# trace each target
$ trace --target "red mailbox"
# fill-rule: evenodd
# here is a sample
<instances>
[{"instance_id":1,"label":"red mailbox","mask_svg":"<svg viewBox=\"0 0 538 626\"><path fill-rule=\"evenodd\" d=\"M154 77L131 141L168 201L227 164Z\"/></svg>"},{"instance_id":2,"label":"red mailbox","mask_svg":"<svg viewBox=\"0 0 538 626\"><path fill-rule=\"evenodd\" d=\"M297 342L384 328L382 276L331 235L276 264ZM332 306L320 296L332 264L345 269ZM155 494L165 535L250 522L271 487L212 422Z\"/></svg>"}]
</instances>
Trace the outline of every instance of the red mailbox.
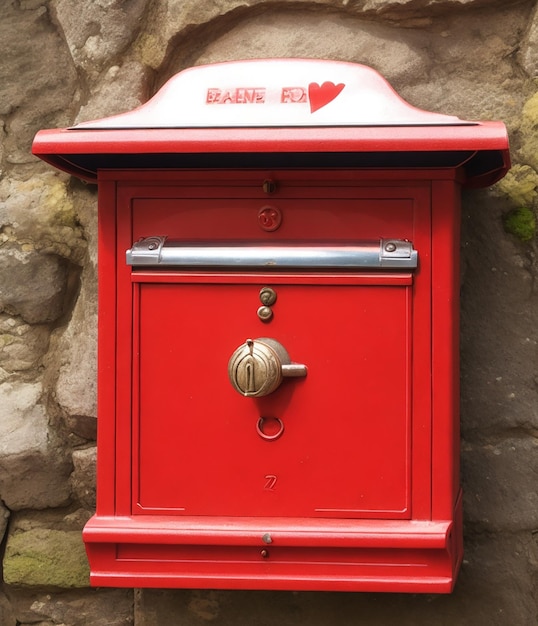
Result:
<instances>
[{"instance_id":1,"label":"red mailbox","mask_svg":"<svg viewBox=\"0 0 538 626\"><path fill-rule=\"evenodd\" d=\"M235 62L192 68L173 77L152 100L135 111L67 129L39 132L33 152L51 164L99 185L99 406L97 513L83 530L95 586L106 586L451 592L462 557L462 517L459 478L458 267L460 187L491 185L510 167L505 126L497 122L472 122L416 109L402 100L376 71L357 64L291 59Z\"/></svg>"}]
</instances>

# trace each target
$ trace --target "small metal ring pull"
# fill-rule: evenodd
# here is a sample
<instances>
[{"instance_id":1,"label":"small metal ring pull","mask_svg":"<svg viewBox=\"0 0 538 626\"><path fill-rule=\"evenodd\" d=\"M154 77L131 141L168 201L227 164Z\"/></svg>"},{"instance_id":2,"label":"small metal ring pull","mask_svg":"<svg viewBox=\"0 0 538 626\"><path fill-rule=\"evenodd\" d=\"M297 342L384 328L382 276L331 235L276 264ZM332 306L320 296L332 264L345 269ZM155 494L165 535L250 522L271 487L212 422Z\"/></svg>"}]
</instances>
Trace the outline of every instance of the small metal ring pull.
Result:
<instances>
[{"instance_id":1,"label":"small metal ring pull","mask_svg":"<svg viewBox=\"0 0 538 626\"><path fill-rule=\"evenodd\" d=\"M265 440L269 441L273 441L279 438L283 434L284 430L284 425L281 419L272 417L268 418L264 417L260 417L256 425L256 429L258 434ZM267 422L276 422L278 425L278 430L273 434L269 434L264 431L264 424Z\"/></svg>"}]
</instances>

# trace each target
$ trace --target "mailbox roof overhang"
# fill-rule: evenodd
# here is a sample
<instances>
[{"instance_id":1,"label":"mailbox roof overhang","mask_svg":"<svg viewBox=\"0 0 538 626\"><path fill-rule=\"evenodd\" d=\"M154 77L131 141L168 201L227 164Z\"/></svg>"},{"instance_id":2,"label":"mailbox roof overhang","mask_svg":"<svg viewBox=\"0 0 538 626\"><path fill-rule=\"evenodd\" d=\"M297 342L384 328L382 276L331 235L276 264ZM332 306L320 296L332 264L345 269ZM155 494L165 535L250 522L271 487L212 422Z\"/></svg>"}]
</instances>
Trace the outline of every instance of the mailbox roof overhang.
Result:
<instances>
[{"instance_id":1,"label":"mailbox roof overhang","mask_svg":"<svg viewBox=\"0 0 538 626\"><path fill-rule=\"evenodd\" d=\"M502 178L510 166L508 139L505 125L501 122L468 122L455 117L420 110L406 103L379 74L372 69L358 64L304 59L271 59L223 63L192 68L176 75L146 104L130 112L64 129L39 131L34 141L33 153L56 167L88 181L96 182L98 169L242 168L311 168L410 169L463 168L466 186L487 186Z\"/></svg>"}]
</instances>

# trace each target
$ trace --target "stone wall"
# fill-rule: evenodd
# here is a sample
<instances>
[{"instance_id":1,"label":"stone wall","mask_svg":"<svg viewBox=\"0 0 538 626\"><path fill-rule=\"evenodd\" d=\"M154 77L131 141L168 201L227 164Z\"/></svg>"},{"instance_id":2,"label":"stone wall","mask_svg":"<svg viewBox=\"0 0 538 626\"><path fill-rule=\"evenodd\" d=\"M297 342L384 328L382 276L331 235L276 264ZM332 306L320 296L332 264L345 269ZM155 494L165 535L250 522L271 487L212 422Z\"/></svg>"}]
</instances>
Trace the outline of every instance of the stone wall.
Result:
<instances>
[{"instance_id":1,"label":"stone wall","mask_svg":"<svg viewBox=\"0 0 538 626\"><path fill-rule=\"evenodd\" d=\"M0 625L80 626L241 624L384 625L535 625L538 620L538 433L537 360L538 316L536 215L538 179L538 23L535 0L195 0L3 0L0 33L0 536L3 540L3 582L0 591ZM90 590L80 531L94 507L96 299L96 189L52 170L29 154L34 132L129 110L148 99L170 76L188 66L223 60L274 56L318 57L364 63L380 71L403 97L418 107L471 119L503 119L509 128L514 166L506 179L492 188L465 194L462 243L462 476L465 493L465 561L455 593L449 596L311 593Z\"/></svg>"}]
</instances>

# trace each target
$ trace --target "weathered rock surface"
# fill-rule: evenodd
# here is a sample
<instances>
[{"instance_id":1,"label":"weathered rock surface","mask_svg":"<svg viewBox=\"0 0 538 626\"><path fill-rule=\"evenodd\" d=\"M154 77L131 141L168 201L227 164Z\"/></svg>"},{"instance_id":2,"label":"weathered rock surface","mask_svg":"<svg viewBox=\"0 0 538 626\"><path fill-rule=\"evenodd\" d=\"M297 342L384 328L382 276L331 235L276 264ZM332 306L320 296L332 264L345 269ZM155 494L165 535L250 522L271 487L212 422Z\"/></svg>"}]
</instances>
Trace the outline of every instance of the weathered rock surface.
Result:
<instances>
[{"instance_id":1,"label":"weathered rock surface","mask_svg":"<svg viewBox=\"0 0 538 626\"><path fill-rule=\"evenodd\" d=\"M96 446L73 451L72 457L74 470L71 476L71 484L76 500L84 507L90 510L95 510L96 495L95 488L96 490L95 480Z\"/></svg>"},{"instance_id":2,"label":"weathered rock surface","mask_svg":"<svg viewBox=\"0 0 538 626\"><path fill-rule=\"evenodd\" d=\"M9 585L28 587L34 586L66 588L77 588L89 586L89 568L80 531L68 531L45 529L33 529L25 531L13 532L8 537L4 559L4 581Z\"/></svg>"},{"instance_id":3,"label":"weathered rock surface","mask_svg":"<svg viewBox=\"0 0 538 626\"><path fill-rule=\"evenodd\" d=\"M42 388L39 383L17 383L5 382L0 385L0 498L10 510L39 509L64 505L68 501L69 493L67 478L69 471L69 464L64 453L52 444L53 435L49 428L45 407L41 404Z\"/></svg>"},{"instance_id":4,"label":"weathered rock surface","mask_svg":"<svg viewBox=\"0 0 538 626\"><path fill-rule=\"evenodd\" d=\"M503 214L514 205L496 197L472 193L465 197L462 238L462 260L463 264L461 368L462 372L462 429L467 440L471 437L482 439L505 429L525 429L530 436L538 426L538 414L536 410L535 379L536 348L538 344L538 296L534 285L535 263L534 242L524 243L503 230ZM535 198L535 190L527 193ZM535 206L533 198L529 206Z\"/></svg>"},{"instance_id":5,"label":"weathered rock surface","mask_svg":"<svg viewBox=\"0 0 538 626\"><path fill-rule=\"evenodd\" d=\"M52 5L55 17L61 26L72 57L76 65L93 74L98 74L99 70L123 53L135 37L142 26L144 13L148 3L144 0L109 0L87 3L74 3L69 0L53 0Z\"/></svg>"},{"instance_id":6,"label":"weathered rock surface","mask_svg":"<svg viewBox=\"0 0 538 626\"><path fill-rule=\"evenodd\" d=\"M67 416L95 418L97 413L96 404L97 312L97 300L95 290L96 281L94 268L88 265L82 275L82 282L83 286L80 293L68 327L56 332L54 338L55 352L50 357L53 365L58 374L58 379L56 385L56 398Z\"/></svg>"},{"instance_id":7,"label":"weathered rock surface","mask_svg":"<svg viewBox=\"0 0 538 626\"><path fill-rule=\"evenodd\" d=\"M63 589L72 588L87 587L89 572L85 551L80 532L83 524L87 519L82 510L69 511L49 510L41 512L22 512L14 514L10 524L4 559L4 581L15 588L39 586L49 588L58 587Z\"/></svg>"},{"instance_id":8,"label":"weathered rock surface","mask_svg":"<svg viewBox=\"0 0 538 626\"><path fill-rule=\"evenodd\" d=\"M9 596L18 625L24 626L37 624L41 626L128 626L133 623L133 591L129 589L70 590L59 593L46 593L20 589L9 589ZM13 626L7 622L6 626Z\"/></svg>"},{"instance_id":9,"label":"weathered rock surface","mask_svg":"<svg viewBox=\"0 0 538 626\"><path fill-rule=\"evenodd\" d=\"M31 324L41 324L57 320L63 312L66 291L67 269L65 261L56 255L40 254L31 249L27 251L24 246L15 245L7 243L0 247L0 265L3 269L0 279L0 311L15 315L20 315L23 320Z\"/></svg>"},{"instance_id":10,"label":"weathered rock surface","mask_svg":"<svg viewBox=\"0 0 538 626\"><path fill-rule=\"evenodd\" d=\"M464 503L467 522L477 529L490 532L514 531L538 528L538 492L536 488L538 481L538 440L532 437L504 439L497 444L489 443L481 445L464 443L462 450L462 469L464 477Z\"/></svg>"},{"instance_id":11,"label":"weathered rock surface","mask_svg":"<svg viewBox=\"0 0 538 626\"><path fill-rule=\"evenodd\" d=\"M33 325L25 323L22 319L4 314L0 314L0 367L11 372L29 370L38 366L49 345L49 337L50 331L47 325ZM38 305L38 311L42 308Z\"/></svg>"},{"instance_id":12,"label":"weathered rock surface","mask_svg":"<svg viewBox=\"0 0 538 626\"><path fill-rule=\"evenodd\" d=\"M50 171L45 174L26 180L19 180L7 177L0 181L0 215L1 243L5 245L17 243L29 251L33 250L45 254L54 254L78 263L85 258L87 247L82 230L79 225L72 198L65 180Z\"/></svg>"},{"instance_id":13,"label":"weathered rock surface","mask_svg":"<svg viewBox=\"0 0 538 626\"><path fill-rule=\"evenodd\" d=\"M5 159L10 164L18 165L32 162L30 148L33 137L46 119L59 126L68 122L69 112L76 109L79 96L76 80L76 73L66 44L60 32L52 26L45 2L18 2L7 0L2 6L2 59L0 63L0 113L5 123L5 133L3 139Z\"/></svg>"},{"instance_id":14,"label":"weathered rock surface","mask_svg":"<svg viewBox=\"0 0 538 626\"><path fill-rule=\"evenodd\" d=\"M7 527L10 513L8 509L0 503L0 542L3 540Z\"/></svg>"},{"instance_id":15,"label":"weathered rock surface","mask_svg":"<svg viewBox=\"0 0 538 626\"><path fill-rule=\"evenodd\" d=\"M0 623L4 626L18 626L18 625L13 608L9 599L4 593L0 593Z\"/></svg>"}]
</instances>

